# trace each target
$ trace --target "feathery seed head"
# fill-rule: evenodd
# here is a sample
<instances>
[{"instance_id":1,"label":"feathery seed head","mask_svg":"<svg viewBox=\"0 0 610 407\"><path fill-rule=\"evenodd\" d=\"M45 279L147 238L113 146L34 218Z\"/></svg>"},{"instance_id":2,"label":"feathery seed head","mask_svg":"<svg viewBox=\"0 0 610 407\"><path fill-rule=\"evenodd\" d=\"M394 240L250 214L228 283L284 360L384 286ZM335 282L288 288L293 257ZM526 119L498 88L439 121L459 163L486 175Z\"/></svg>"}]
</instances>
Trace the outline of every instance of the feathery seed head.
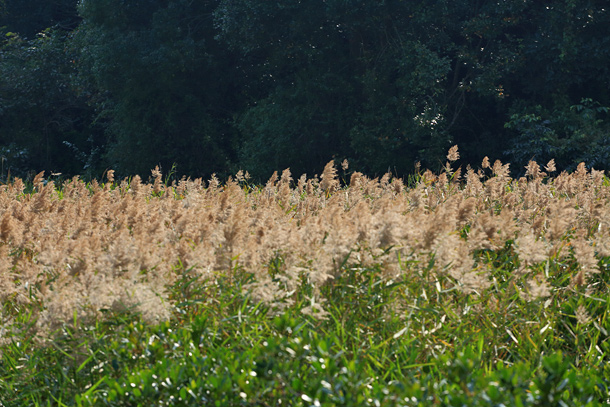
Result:
<instances>
[{"instance_id":1,"label":"feathery seed head","mask_svg":"<svg viewBox=\"0 0 610 407\"><path fill-rule=\"evenodd\" d=\"M456 144L449 149L447 156L447 159L452 162L455 161L457 161L460 157L458 150L458 146Z\"/></svg>"}]
</instances>

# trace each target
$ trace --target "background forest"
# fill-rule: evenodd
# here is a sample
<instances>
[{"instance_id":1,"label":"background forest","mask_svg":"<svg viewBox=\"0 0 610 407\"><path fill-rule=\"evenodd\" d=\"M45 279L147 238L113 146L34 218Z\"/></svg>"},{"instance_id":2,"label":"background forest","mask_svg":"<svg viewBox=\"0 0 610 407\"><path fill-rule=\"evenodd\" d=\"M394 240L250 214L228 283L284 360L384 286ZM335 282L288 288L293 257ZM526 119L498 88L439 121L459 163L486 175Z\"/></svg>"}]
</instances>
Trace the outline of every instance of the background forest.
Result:
<instances>
[{"instance_id":1,"label":"background forest","mask_svg":"<svg viewBox=\"0 0 610 407\"><path fill-rule=\"evenodd\" d=\"M70 175L100 176L106 168L114 168L119 175L146 174L158 164L166 172L175 165L176 174L195 176L228 175L243 167L258 180L266 180L273 171L290 167L293 175L319 173L330 159L349 160L352 168L373 175L390 171L400 176L413 171L415 161L433 170L441 166L448 147L458 143L463 163L479 163L485 155L511 162L515 174L532 158L543 163L554 157L559 169L573 169L581 160L598 169L610 169L610 11L606 0L428 0L424 1L366 0L0 0L0 142L1 176L24 176L44 170Z\"/></svg>"}]
</instances>

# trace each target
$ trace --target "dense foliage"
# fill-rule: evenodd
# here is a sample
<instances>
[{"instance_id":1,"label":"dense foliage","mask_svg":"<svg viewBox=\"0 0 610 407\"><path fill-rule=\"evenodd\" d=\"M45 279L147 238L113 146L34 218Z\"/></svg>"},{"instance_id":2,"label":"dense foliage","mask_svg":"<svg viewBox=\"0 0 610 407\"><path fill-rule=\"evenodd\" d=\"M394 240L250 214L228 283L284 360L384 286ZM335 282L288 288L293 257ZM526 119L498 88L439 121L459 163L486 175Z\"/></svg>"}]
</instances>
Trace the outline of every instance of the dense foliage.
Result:
<instances>
[{"instance_id":1,"label":"dense foliage","mask_svg":"<svg viewBox=\"0 0 610 407\"><path fill-rule=\"evenodd\" d=\"M183 0L53 0L3 0L0 4L0 28L5 35L0 44L0 140L4 178L7 170L24 177L30 169L97 176L109 166L124 174L143 173L157 164L190 175L228 174L246 168L258 179L266 179L274 169L290 167L294 174L319 172L328 160L347 158L366 174L381 174L389 169L400 175L412 172L414 161L436 169L450 143L460 143L465 162L478 162L485 155L506 157L519 169L532 158L545 162L554 157L560 168L572 168L582 159L597 168L610 168L608 141L610 94L610 11L603 0L524 1L520 0L351 1Z\"/></svg>"}]
</instances>

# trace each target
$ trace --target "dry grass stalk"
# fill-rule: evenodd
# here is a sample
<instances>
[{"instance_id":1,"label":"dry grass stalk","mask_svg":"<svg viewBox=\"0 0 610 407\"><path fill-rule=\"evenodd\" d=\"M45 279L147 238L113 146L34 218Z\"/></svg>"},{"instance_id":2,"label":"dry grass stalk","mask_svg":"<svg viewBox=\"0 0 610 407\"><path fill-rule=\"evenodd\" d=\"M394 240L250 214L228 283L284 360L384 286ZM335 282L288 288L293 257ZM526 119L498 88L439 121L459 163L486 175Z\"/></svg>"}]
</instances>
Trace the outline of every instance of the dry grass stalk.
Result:
<instances>
[{"instance_id":1,"label":"dry grass stalk","mask_svg":"<svg viewBox=\"0 0 610 407\"><path fill-rule=\"evenodd\" d=\"M172 186L163 185L159 168L152 171L152 184L143 182L138 176L115 183L113 171L107 173L108 183L100 187L96 182L87 186L77 178L64 184L61 197L52 182L44 183L42 173L35 176L33 193L25 194L22 180L0 187L0 300L28 304L36 299L42 303L37 327L43 335L77 314L83 319L100 317L103 310L132 309L141 312L146 320L153 322L169 318L173 310L165 288L177 280L177 264L212 279L220 273L230 274L239 266L256 277L250 288L253 298L278 307L289 304L302 276L315 287L308 313L324 317L324 305L317 296L319 288L341 273L341 265L356 262L363 266L381 262L389 279L409 275L397 254L420 261L423 268L431 256L435 256L434 272L449 275L464 293L479 293L490 286L489 268L477 266L473 260L479 250L499 250L512 239L524 273L548 259L573 253L582 270L572 278L575 286L586 284L588 276L597 272L598 257L610 253L609 187L600 172L589 171L582 164L574 174L563 173L543 182L544 174L535 162L528 164L528 179L511 179L508 165L484 159L481 170L467 168L464 182L450 181L452 174L425 172L414 187L406 190L403 182L388 175L379 180L352 172L348 187L341 188L333 162L327 165L320 179L301 177L295 187L289 170L274 175L263 188L245 188L240 185L247 179L242 172L223 186L214 175L206 188L201 180L182 179ZM527 283L526 300L548 296L548 285L540 274ZM265 266L279 254L283 259L281 275L273 281ZM451 149L447 157L452 162L459 158L457 147ZM544 168L550 172L555 169L552 161Z\"/></svg>"}]
</instances>

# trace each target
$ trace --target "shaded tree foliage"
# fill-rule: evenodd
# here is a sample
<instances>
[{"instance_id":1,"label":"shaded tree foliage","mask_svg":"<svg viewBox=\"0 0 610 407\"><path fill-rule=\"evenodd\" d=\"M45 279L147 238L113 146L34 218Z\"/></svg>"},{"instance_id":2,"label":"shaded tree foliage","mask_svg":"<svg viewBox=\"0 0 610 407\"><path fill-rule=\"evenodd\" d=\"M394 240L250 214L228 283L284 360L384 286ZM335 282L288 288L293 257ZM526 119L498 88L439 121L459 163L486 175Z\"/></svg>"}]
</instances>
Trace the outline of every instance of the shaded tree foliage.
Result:
<instances>
[{"instance_id":1,"label":"shaded tree foliage","mask_svg":"<svg viewBox=\"0 0 610 407\"><path fill-rule=\"evenodd\" d=\"M253 76L251 80L259 82L262 92L251 92L252 99L237 123L246 140L242 145L241 156L243 161L267 174L272 168L291 166L299 172L318 169L333 156L352 158L362 170L377 172L387 170L388 166L397 166L401 172L412 169L412 160L436 157L448 144L449 138L438 122L445 107L437 105L432 97L441 92L440 82L444 81L449 65L447 60L419 40L416 27L409 24L409 11L402 2L285 1L280 3L259 1L240 0L222 2L216 12L221 39L245 55Z\"/></svg>"},{"instance_id":2,"label":"shaded tree foliage","mask_svg":"<svg viewBox=\"0 0 610 407\"><path fill-rule=\"evenodd\" d=\"M229 121L238 104L234 69L233 56L217 44L211 16L216 6L216 1L158 0L148 1L92 0L81 3L80 10L84 20L77 33L76 40L81 50L80 58L81 78L94 92L100 120L107 126L108 146L108 162L125 173L146 173L158 163L168 170L175 162L183 173L195 174L227 171L232 155L234 131Z\"/></svg>"},{"instance_id":3,"label":"shaded tree foliage","mask_svg":"<svg viewBox=\"0 0 610 407\"><path fill-rule=\"evenodd\" d=\"M71 173L81 173L90 169L91 155L77 155L77 151L90 151L101 146L95 146L95 132L92 125L92 110L72 83L77 72L75 62L76 56L70 44L71 31L78 25L80 18L77 12L75 0L1 0L0 5L0 110L0 158L2 162L2 178L6 178L9 170L14 175L23 176L43 169Z\"/></svg>"},{"instance_id":4,"label":"shaded tree foliage","mask_svg":"<svg viewBox=\"0 0 610 407\"><path fill-rule=\"evenodd\" d=\"M599 168L610 168L607 149L608 133L610 129L606 106L610 106L610 30L610 11L606 2L593 0L575 1L566 0L558 2L533 2L520 23L527 35L520 45L521 63L507 79L508 93L512 95L505 127L513 131L506 134L511 139L509 153L510 158L520 162L533 158L542 161L556 158L561 168L570 168L582 160Z\"/></svg>"},{"instance_id":5,"label":"shaded tree foliage","mask_svg":"<svg viewBox=\"0 0 610 407\"><path fill-rule=\"evenodd\" d=\"M69 147L86 165L111 166L126 174L147 172L158 163L167 169L176 163L180 173L194 175L227 174L243 167L262 180L276 170L290 167L294 174L320 172L327 160L348 158L356 169L376 175L389 169L399 174L410 173L416 160L431 168L442 165L447 147L459 143L463 161L477 165L484 155L513 161L513 168L521 168L531 159L545 161L555 157L561 170L583 160L600 168L610 168L608 145L610 93L610 10L603 0L522 1L454 0L411 1L268 0L81 0L76 14L70 14L69 0L52 0L27 19L21 11L38 2L5 0L0 18L5 30L22 34L4 41L0 69L6 76L0 89L3 122L0 126L1 142L29 155L23 164L52 165L74 171L62 149ZM50 118L59 110L65 119L62 126L40 119L28 119L25 126L19 118L41 116L40 109ZM56 28L38 39L31 36L46 26ZM17 69L20 63L29 67L23 73Z\"/></svg>"},{"instance_id":6,"label":"shaded tree foliage","mask_svg":"<svg viewBox=\"0 0 610 407\"><path fill-rule=\"evenodd\" d=\"M71 82L76 72L74 60L75 56L67 46L66 33L50 29L38 35L36 39L26 40L16 35L11 35L0 50L0 152L3 162L3 170L11 169L13 175L25 176L29 171L49 170L75 174L90 170L92 164L91 157L77 153L101 147L94 142L95 134L92 124L93 111Z\"/></svg>"},{"instance_id":7,"label":"shaded tree foliage","mask_svg":"<svg viewBox=\"0 0 610 407\"><path fill-rule=\"evenodd\" d=\"M76 6L78 0L0 0L0 25L5 31L9 32L18 33L22 38L29 39L35 39L37 34L49 28L55 28L65 31L70 31L76 28L80 20Z\"/></svg>"},{"instance_id":8,"label":"shaded tree foliage","mask_svg":"<svg viewBox=\"0 0 610 407\"><path fill-rule=\"evenodd\" d=\"M255 98L237 122L248 140L242 146L242 156L269 167L298 163L295 154L312 159L308 142L326 154L321 161L335 155L353 158L360 167L374 173L394 168L400 173L408 171L414 160L422 160L428 166L439 164L444 150L452 143L459 143L467 161L477 161L485 155L500 157L507 153L521 167L531 158L546 159L520 141L515 127L505 126L513 115L534 110L540 106L578 126L578 118L570 115L570 107L593 95L594 102L608 100L608 30L608 13L600 1L535 2L531 1L438 1L426 2L384 1L378 2L357 1L267 2L260 0L224 0L216 12L221 38L249 58L260 82L268 92ZM298 112L310 112L313 106L322 106L333 99L332 107L319 110L332 118L333 128L315 126L316 118ZM602 134L606 122L599 119L596 134ZM324 149L326 139L333 139L333 149ZM297 112L292 115L305 121L290 119L286 109ZM584 142L565 135L569 144ZM272 140L265 149L260 149L263 140ZM567 158L561 160L565 167L570 164ZM317 90L323 82L326 92ZM594 157L579 155L591 161Z\"/></svg>"}]
</instances>

